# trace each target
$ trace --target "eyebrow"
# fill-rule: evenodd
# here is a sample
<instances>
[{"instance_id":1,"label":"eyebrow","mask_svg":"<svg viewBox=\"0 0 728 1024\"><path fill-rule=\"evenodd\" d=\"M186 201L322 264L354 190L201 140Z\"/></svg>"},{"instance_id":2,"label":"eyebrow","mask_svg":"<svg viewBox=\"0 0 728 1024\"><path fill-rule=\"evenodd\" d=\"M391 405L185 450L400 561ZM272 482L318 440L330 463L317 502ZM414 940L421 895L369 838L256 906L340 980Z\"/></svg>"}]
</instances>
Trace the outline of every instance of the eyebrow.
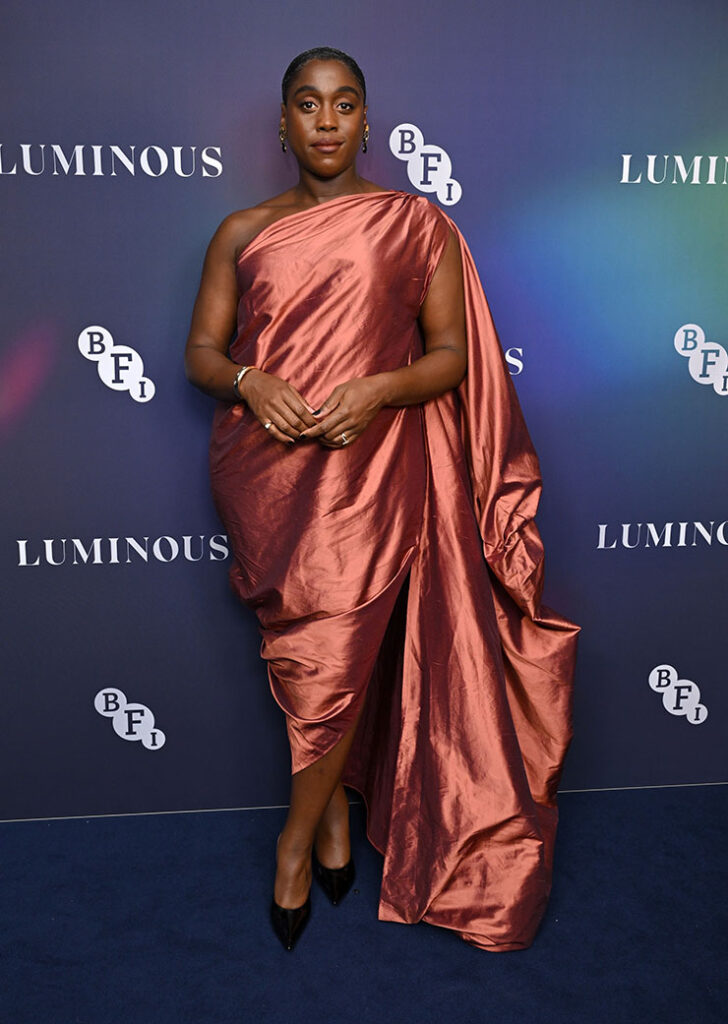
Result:
<instances>
[{"instance_id":1,"label":"eyebrow","mask_svg":"<svg viewBox=\"0 0 728 1024\"><path fill-rule=\"evenodd\" d=\"M321 92L316 87L312 85L305 84L298 87L294 92L294 96L302 92ZM349 86L342 86L335 90L335 93L339 93L344 92L351 93L358 97L361 95L359 91L353 87Z\"/></svg>"}]
</instances>

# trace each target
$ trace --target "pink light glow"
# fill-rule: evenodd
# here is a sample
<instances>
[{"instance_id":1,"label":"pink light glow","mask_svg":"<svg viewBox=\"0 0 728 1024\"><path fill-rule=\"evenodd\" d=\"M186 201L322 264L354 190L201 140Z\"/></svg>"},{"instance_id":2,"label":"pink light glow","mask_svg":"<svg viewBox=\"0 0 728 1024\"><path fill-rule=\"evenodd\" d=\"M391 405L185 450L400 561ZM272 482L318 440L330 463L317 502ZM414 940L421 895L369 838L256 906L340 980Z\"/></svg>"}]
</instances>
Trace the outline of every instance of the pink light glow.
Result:
<instances>
[{"instance_id":1,"label":"pink light glow","mask_svg":"<svg viewBox=\"0 0 728 1024\"><path fill-rule=\"evenodd\" d=\"M0 356L0 436L6 436L14 425L18 424L26 411L41 392L52 371L58 357L57 333L48 322L30 326L20 335L11 340L7 348Z\"/></svg>"}]
</instances>

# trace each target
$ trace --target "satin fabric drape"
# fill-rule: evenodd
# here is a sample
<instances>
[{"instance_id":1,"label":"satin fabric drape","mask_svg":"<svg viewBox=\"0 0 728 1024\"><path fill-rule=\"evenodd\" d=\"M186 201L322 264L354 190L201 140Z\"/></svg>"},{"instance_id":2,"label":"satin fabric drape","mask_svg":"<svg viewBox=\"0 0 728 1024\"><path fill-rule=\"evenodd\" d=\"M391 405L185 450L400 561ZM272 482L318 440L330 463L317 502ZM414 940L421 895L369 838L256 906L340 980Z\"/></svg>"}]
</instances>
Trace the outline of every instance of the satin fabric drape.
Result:
<instances>
[{"instance_id":1,"label":"satin fabric drape","mask_svg":"<svg viewBox=\"0 0 728 1024\"><path fill-rule=\"evenodd\" d=\"M273 441L245 405L218 404L210 447L213 494L233 550L232 586L258 617L271 690L286 716L294 773L314 762L335 745L362 711L343 779L366 798L368 838L385 855L378 918L406 923L422 921L456 930L470 944L495 952L529 946L548 902L557 816L556 792L571 733L572 682L578 627L541 605L543 549L534 520L541 488L539 468L469 249L453 221L423 197L393 191L341 197L281 219L258 234L238 258L238 329L230 357L290 380L315 409L341 381L407 365L424 353L417 315L452 229L458 239L463 263L469 368L460 387L421 405L383 409L351 447L333 450L305 440L290 448Z\"/></svg>"}]
</instances>

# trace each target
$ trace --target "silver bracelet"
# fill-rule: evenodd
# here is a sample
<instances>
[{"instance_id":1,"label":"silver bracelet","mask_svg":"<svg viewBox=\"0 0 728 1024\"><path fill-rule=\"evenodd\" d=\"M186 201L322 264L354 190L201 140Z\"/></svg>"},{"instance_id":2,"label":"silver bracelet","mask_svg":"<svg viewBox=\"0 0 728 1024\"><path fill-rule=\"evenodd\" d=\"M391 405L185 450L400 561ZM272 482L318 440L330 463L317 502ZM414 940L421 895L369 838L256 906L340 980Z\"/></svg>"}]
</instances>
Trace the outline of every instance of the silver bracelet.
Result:
<instances>
[{"instance_id":1,"label":"silver bracelet","mask_svg":"<svg viewBox=\"0 0 728 1024\"><path fill-rule=\"evenodd\" d=\"M239 399L243 401L243 397L239 391L239 385L246 372L256 367L249 365L244 365L239 368L235 376L233 384L233 390Z\"/></svg>"}]
</instances>

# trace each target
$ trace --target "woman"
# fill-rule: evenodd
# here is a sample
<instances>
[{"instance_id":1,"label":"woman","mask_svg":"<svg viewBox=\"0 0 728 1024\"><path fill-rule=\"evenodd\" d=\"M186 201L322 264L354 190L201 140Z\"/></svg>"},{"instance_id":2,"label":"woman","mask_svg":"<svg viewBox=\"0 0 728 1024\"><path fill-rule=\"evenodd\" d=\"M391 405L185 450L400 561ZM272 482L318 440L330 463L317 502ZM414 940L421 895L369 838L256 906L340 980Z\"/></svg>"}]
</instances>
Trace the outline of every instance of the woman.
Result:
<instances>
[{"instance_id":1,"label":"woman","mask_svg":"<svg viewBox=\"0 0 728 1024\"><path fill-rule=\"evenodd\" d=\"M312 871L335 903L353 882L345 782L367 799L369 838L385 857L378 916L384 921L425 921L455 929L468 943L494 951L529 946L548 899L556 815L556 787L571 734L571 679L577 627L541 606L542 550L534 517L540 491L538 467L466 244L452 222L425 198L384 189L360 177L354 160L369 138L364 76L352 58L338 50L317 47L294 58L283 79L279 140L297 159L300 180L283 194L225 219L209 244L186 351L186 369L191 382L218 400L211 443L212 493L233 547L232 587L258 617L272 693L286 715L292 758L291 808L278 841L271 919L280 940L290 950L310 917Z\"/></svg>"}]
</instances>

